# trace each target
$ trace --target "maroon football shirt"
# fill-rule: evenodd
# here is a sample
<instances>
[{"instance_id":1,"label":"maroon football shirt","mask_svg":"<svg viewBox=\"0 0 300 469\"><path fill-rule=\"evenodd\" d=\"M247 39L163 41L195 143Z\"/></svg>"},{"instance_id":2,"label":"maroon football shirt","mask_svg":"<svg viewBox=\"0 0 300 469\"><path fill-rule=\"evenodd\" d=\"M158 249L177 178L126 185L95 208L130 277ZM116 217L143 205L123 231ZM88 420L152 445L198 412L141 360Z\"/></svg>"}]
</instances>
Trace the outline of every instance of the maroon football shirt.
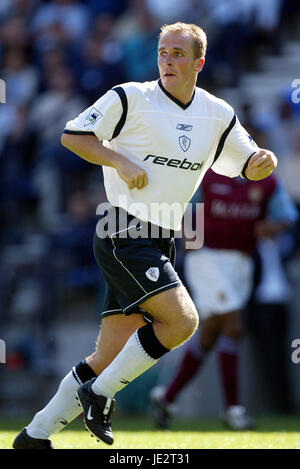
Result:
<instances>
[{"instance_id":1,"label":"maroon football shirt","mask_svg":"<svg viewBox=\"0 0 300 469\"><path fill-rule=\"evenodd\" d=\"M222 249L229 249L238 250L249 253L253 252L256 242L254 234L254 227L256 222L266 217L267 206L268 202L276 187L276 179L272 175L265 179L260 181L250 181L246 179L236 178L229 178L216 174L210 169L206 174L201 185L203 193L204 207L204 245L211 248Z\"/></svg>"}]
</instances>

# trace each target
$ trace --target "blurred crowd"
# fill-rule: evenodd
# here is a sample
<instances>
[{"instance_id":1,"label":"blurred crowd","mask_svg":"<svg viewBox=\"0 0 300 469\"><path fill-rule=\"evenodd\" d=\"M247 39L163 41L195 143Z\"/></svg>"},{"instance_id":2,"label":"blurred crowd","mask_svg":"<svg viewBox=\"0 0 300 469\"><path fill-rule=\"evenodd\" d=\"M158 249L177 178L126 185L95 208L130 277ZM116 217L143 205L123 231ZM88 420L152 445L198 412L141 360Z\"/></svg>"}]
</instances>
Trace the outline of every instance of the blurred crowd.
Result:
<instances>
[{"instance_id":1,"label":"blurred crowd","mask_svg":"<svg viewBox=\"0 0 300 469\"><path fill-rule=\"evenodd\" d=\"M81 0L0 0L0 77L6 83L6 104L0 104L0 260L0 319L3 325L19 321L24 331L30 322L40 326L46 357L48 344L44 340L52 323L60 314L62 302L71 291L92 296L104 288L104 281L95 263L92 250L92 242L96 221L96 207L105 197L101 170L83 161L61 146L60 137L66 122L80 113L114 85L128 81L143 81L157 79L156 50L160 24L177 21L192 22L201 25L208 34L207 62L199 77L199 85L217 95L222 87L238 87L242 76L246 71L255 70L259 56L264 53L280 55L284 34L292 34L295 20L300 9L297 0ZM243 104L240 119L260 146L273 149L285 163L285 179L295 201L300 207L300 188L299 184L300 154L299 111L289 97L280 99L267 125L252 118L250 102ZM34 354L31 329L19 357L12 354L10 358L11 367L29 363Z\"/></svg>"}]
</instances>

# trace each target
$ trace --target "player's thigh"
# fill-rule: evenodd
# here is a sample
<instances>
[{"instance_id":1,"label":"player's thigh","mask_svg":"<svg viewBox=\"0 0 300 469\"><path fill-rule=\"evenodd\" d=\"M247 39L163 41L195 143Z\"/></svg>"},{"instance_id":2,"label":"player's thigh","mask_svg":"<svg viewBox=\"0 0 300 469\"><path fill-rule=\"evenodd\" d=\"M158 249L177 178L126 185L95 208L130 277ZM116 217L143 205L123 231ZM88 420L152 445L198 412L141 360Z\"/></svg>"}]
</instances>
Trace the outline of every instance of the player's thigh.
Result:
<instances>
[{"instance_id":1,"label":"player's thigh","mask_svg":"<svg viewBox=\"0 0 300 469\"><path fill-rule=\"evenodd\" d=\"M86 358L87 363L92 367L96 374L101 373L112 361L121 350L131 335L139 328L145 325L145 323L142 314L134 314L127 316L120 314L116 315L106 316L102 318L101 326L96 344L96 350L91 356Z\"/></svg>"},{"instance_id":2,"label":"player's thigh","mask_svg":"<svg viewBox=\"0 0 300 469\"><path fill-rule=\"evenodd\" d=\"M198 309L200 317L204 319L214 314L222 314L243 308L243 307L249 296L251 288L251 269L252 263L248 256L238 251L226 250L221 250L204 247L198 251L188 253L185 261L186 277L187 281L191 288L192 294Z\"/></svg>"},{"instance_id":3,"label":"player's thigh","mask_svg":"<svg viewBox=\"0 0 300 469\"><path fill-rule=\"evenodd\" d=\"M242 314L241 310L236 310L227 313L221 316L220 317L222 323L221 327L222 331L223 334L235 339L241 339L244 333L244 326L243 321Z\"/></svg>"},{"instance_id":4,"label":"player's thigh","mask_svg":"<svg viewBox=\"0 0 300 469\"><path fill-rule=\"evenodd\" d=\"M201 321L200 344L201 348L205 351L209 351L215 344L221 332L222 328L222 319L220 315L212 315Z\"/></svg>"},{"instance_id":5,"label":"player's thigh","mask_svg":"<svg viewBox=\"0 0 300 469\"><path fill-rule=\"evenodd\" d=\"M184 286L180 285L152 296L144 302L139 305L139 306L152 316L155 321L172 326L176 325L179 327L184 323L188 322L194 324L195 328L198 323L198 315L194 304L189 294Z\"/></svg>"},{"instance_id":6,"label":"player's thigh","mask_svg":"<svg viewBox=\"0 0 300 469\"><path fill-rule=\"evenodd\" d=\"M201 319L204 320L209 316L220 313L222 314L232 296L231 292L230 277L224 266L225 262L219 251L209 248L204 247L197 251L188 252L185 261L185 275Z\"/></svg>"}]
</instances>

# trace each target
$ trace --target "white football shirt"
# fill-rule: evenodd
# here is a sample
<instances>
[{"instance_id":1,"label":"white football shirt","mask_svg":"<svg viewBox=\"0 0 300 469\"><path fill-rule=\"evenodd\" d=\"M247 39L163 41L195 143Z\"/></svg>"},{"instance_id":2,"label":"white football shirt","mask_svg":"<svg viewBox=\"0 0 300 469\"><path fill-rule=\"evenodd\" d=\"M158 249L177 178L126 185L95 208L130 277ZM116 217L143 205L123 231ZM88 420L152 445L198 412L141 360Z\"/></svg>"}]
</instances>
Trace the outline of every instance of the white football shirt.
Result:
<instances>
[{"instance_id":1,"label":"white football shirt","mask_svg":"<svg viewBox=\"0 0 300 469\"><path fill-rule=\"evenodd\" d=\"M114 206L120 206L128 212L144 221L153 223L167 229L179 230L185 209L208 169L211 168L218 173L230 177L240 176L249 157L256 151L257 147L237 119L231 106L224 101L197 87L190 102L185 105L168 93L159 80L145 83L130 82L111 89L91 106L72 121L67 122L64 132L95 135L105 146L125 156L146 170L148 177L148 184L145 188L129 190L127 184L120 178L116 169L103 166L104 182L108 200Z\"/></svg>"}]
</instances>

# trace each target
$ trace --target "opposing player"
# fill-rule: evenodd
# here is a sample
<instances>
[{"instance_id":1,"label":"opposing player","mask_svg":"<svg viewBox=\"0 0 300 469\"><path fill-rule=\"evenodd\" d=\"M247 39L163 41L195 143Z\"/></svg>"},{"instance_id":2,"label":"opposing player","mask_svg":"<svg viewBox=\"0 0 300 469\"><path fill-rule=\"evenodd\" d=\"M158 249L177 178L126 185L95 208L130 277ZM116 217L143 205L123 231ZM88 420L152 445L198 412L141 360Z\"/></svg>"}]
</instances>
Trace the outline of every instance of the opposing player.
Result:
<instances>
[{"instance_id":1,"label":"opposing player","mask_svg":"<svg viewBox=\"0 0 300 469\"><path fill-rule=\"evenodd\" d=\"M170 383L166 387L157 386L150 391L150 398L154 406L156 424L162 428L168 428L175 409L174 403L179 393L201 368L209 352L216 346L219 360L221 380L224 393L224 404L223 419L232 430L245 430L253 428L255 422L249 416L239 397L239 354L240 342L243 335L243 326L242 311L248 302L252 287L253 271L253 255L256 243L260 235L273 237L280 231L289 227L297 218L297 210L281 183L273 176L258 182L237 178L232 179L221 176L209 170L201 184L202 199L204 203L204 248L187 251L185 258L185 274L200 317L201 326L192 339L183 356L182 361Z\"/></svg>"},{"instance_id":2,"label":"opposing player","mask_svg":"<svg viewBox=\"0 0 300 469\"><path fill-rule=\"evenodd\" d=\"M62 144L87 161L102 166L107 197L111 205L106 222L114 221L115 229L108 237L105 227L106 223L99 224L94 241L95 256L108 285L100 333L95 351L63 379L57 393L50 402L17 437L14 443L15 448L50 446L49 435L61 428L76 416L76 391L83 409L86 427L102 441L112 445L111 415L115 405L115 394L153 365L167 352L185 342L198 327L198 314L194 304L173 267L174 249L173 231L179 229L185 206L189 201L209 168L230 177L235 177L243 173L249 180L267 178L278 164L273 152L254 148L230 105L196 86L197 77L204 65L206 49L206 34L196 25L178 23L162 27L158 45L158 64L160 79L152 82L123 84L111 90L75 119L67 123L62 139ZM145 313L151 316L153 322L144 324ZM156 232L160 228L158 237L146 233ZM157 204L161 204L161 210L157 210Z\"/></svg>"}]
</instances>

